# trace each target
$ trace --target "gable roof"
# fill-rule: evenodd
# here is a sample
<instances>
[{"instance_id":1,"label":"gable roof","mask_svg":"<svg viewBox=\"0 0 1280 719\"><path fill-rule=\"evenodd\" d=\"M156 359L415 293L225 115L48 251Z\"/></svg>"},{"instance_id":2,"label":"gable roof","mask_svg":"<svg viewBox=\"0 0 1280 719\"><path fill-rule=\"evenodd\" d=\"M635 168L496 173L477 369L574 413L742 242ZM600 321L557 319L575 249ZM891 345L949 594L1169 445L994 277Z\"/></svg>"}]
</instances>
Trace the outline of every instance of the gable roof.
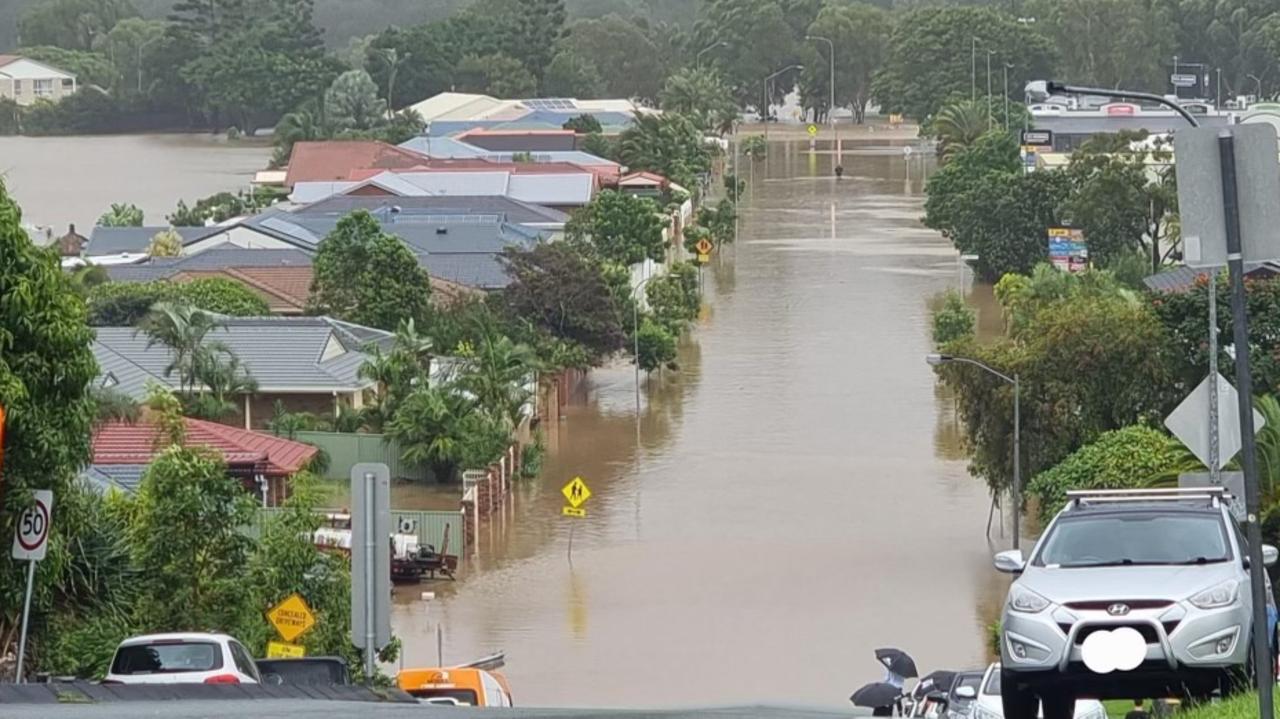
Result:
<instances>
[{"instance_id":1,"label":"gable roof","mask_svg":"<svg viewBox=\"0 0 1280 719\"><path fill-rule=\"evenodd\" d=\"M0 54L0 68L17 61L23 58L21 56L14 54Z\"/></svg>"},{"instance_id":2,"label":"gable roof","mask_svg":"<svg viewBox=\"0 0 1280 719\"><path fill-rule=\"evenodd\" d=\"M259 392L298 393L346 392L370 387L372 383L357 374L366 357L363 348L370 342L388 346L394 337L391 333L323 317L254 317L250 318L223 318L224 327L209 333L209 339L220 342L236 355L258 384ZM162 344L147 348L148 337L132 327L98 327L93 349L100 368L98 386L109 386L136 399L145 397L148 382L173 387L177 377L165 375L165 368L171 363L171 350Z\"/></svg>"},{"instance_id":3,"label":"gable roof","mask_svg":"<svg viewBox=\"0 0 1280 719\"><path fill-rule=\"evenodd\" d=\"M1170 293L1179 293L1189 291L1202 279L1207 279L1212 270L1205 268L1194 268L1184 265L1180 265L1143 278L1143 283L1149 290ZM1260 278L1269 278L1280 274L1280 262L1266 261L1262 262L1244 262L1245 277Z\"/></svg>"},{"instance_id":4,"label":"gable roof","mask_svg":"<svg viewBox=\"0 0 1280 719\"><path fill-rule=\"evenodd\" d=\"M368 194L371 189L388 196L409 197L437 195L454 196L504 195L529 203L559 207L575 207L589 204L599 183L596 174L581 168L565 169L549 163L529 165L516 170L474 171L382 172L361 181L298 183L289 197L298 204L310 204L340 194Z\"/></svg>"},{"instance_id":5,"label":"gable roof","mask_svg":"<svg viewBox=\"0 0 1280 719\"><path fill-rule=\"evenodd\" d=\"M284 183L288 187L293 187L297 182L346 180L351 170L367 168L388 169L418 166L427 161L425 157L409 150L378 141L302 141L294 144L290 158Z\"/></svg>"},{"instance_id":6,"label":"gable roof","mask_svg":"<svg viewBox=\"0 0 1280 719\"><path fill-rule=\"evenodd\" d=\"M14 66L22 62L61 77L75 80L75 74L46 63L18 54L0 55L0 75L9 76L22 71L10 66ZM33 75L29 70L18 77L20 78L39 77L39 75Z\"/></svg>"},{"instance_id":7,"label":"gable roof","mask_svg":"<svg viewBox=\"0 0 1280 719\"><path fill-rule=\"evenodd\" d=\"M180 272L200 272L219 271L227 269L311 267L312 255L301 249L286 249L264 248L253 249L227 246L218 246L195 254L176 257L165 257L149 258L134 264L113 265L103 267L112 281L140 282L168 278Z\"/></svg>"},{"instance_id":8,"label":"gable roof","mask_svg":"<svg viewBox=\"0 0 1280 719\"><path fill-rule=\"evenodd\" d=\"M184 447L207 447L220 453L228 464L253 464L258 471L268 476L288 476L302 469L318 451L314 446L258 432L191 418L183 418L186 434ZM133 423L112 420L95 430L92 442L92 465L100 474L111 475L110 466L130 467L128 474L132 478L137 468L147 466L157 453L155 442L158 430L155 424L144 421Z\"/></svg>"},{"instance_id":9,"label":"gable roof","mask_svg":"<svg viewBox=\"0 0 1280 719\"><path fill-rule=\"evenodd\" d=\"M94 226L83 253L87 256L115 255L125 253L145 253L150 244L151 239L158 233L171 229L167 226L133 227L116 227ZM176 227L172 228L181 238L184 246L226 231L226 227L216 226L204 227Z\"/></svg>"},{"instance_id":10,"label":"gable roof","mask_svg":"<svg viewBox=\"0 0 1280 719\"><path fill-rule=\"evenodd\" d=\"M536 226L561 226L569 220L568 214L558 210L500 195L461 196L445 195L402 197L384 197L337 195L293 210L293 216L334 215L341 217L357 209L364 209L386 222L418 215L498 215L508 223Z\"/></svg>"}]
</instances>

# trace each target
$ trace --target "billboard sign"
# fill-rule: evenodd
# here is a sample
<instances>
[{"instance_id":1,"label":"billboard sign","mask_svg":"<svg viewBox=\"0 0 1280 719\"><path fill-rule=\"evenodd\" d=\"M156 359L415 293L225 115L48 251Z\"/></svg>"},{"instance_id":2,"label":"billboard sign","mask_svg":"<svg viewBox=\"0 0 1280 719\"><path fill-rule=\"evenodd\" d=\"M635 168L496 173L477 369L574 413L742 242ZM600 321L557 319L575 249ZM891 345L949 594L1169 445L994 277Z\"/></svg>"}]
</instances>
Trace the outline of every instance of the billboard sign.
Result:
<instances>
[{"instance_id":1,"label":"billboard sign","mask_svg":"<svg viewBox=\"0 0 1280 719\"><path fill-rule=\"evenodd\" d=\"M1048 229L1048 250L1050 262L1057 268L1071 272L1081 272L1088 268L1088 250L1082 230L1075 228L1054 227Z\"/></svg>"}]
</instances>

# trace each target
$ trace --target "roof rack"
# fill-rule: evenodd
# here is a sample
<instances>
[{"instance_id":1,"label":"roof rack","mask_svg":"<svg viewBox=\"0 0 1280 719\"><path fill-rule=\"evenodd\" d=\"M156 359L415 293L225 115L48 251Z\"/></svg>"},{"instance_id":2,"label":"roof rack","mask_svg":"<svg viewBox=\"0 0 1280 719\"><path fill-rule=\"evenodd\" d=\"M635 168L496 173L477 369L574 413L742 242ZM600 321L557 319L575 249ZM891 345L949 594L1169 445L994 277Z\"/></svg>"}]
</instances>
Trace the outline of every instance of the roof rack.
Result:
<instances>
[{"instance_id":1,"label":"roof rack","mask_svg":"<svg viewBox=\"0 0 1280 719\"><path fill-rule=\"evenodd\" d=\"M1215 487L1140 489L1116 490L1071 490L1066 493L1071 506L1077 508L1089 504L1170 501L1183 502L1201 500L1215 508L1219 507L1222 501L1232 496L1226 487Z\"/></svg>"}]
</instances>

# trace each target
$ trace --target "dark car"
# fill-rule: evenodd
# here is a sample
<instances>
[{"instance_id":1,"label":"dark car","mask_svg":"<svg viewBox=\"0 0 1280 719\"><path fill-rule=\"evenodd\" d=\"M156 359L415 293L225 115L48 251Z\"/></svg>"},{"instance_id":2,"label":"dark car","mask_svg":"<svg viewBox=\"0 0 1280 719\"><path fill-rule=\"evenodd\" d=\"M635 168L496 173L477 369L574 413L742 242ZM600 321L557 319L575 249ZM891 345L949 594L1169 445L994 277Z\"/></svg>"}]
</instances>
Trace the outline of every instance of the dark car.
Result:
<instances>
[{"instance_id":1,"label":"dark car","mask_svg":"<svg viewBox=\"0 0 1280 719\"><path fill-rule=\"evenodd\" d=\"M350 674L345 660L340 657L303 657L295 658L260 659L255 661L262 678L262 683L268 685L283 685L326 686L351 684Z\"/></svg>"}]
</instances>

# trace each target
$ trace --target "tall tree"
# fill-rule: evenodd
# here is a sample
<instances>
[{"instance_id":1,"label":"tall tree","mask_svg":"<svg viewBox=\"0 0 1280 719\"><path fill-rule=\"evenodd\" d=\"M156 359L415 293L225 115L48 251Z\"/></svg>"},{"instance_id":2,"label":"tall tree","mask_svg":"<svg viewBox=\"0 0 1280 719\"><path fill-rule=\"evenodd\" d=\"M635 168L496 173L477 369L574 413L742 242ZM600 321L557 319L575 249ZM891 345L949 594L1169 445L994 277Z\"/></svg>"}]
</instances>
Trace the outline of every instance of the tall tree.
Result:
<instances>
[{"instance_id":1,"label":"tall tree","mask_svg":"<svg viewBox=\"0 0 1280 719\"><path fill-rule=\"evenodd\" d=\"M121 19L138 16L138 12L130 0L42 0L26 9L18 24L20 41L27 46L49 45L71 50L88 51L93 50L97 39L106 35Z\"/></svg>"},{"instance_id":2,"label":"tall tree","mask_svg":"<svg viewBox=\"0 0 1280 719\"><path fill-rule=\"evenodd\" d=\"M660 96L662 110L677 112L687 116L704 131L726 131L738 117L738 110L730 89L713 69L686 68L667 78Z\"/></svg>"},{"instance_id":3,"label":"tall tree","mask_svg":"<svg viewBox=\"0 0 1280 719\"><path fill-rule=\"evenodd\" d=\"M886 112L900 112L918 120L929 120L946 102L975 95L985 97L988 78L986 72L988 51L992 51L990 84L995 95L1003 92L1003 64L1013 65L1009 72L1010 94L1019 97L1026 81L1049 77L1055 58L1053 45L1035 29L1002 12L986 7L926 6L901 15L890 37L887 57L873 84L873 95Z\"/></svg>"},{"instance_id":4,"label":"tall tree","mask_svg":"<svg viewBox=\"0 0 1280 719\"><path fill-rule=\"evenodd\" d=\"M167 31L167 22L137 18L127 18L118 22L107 34L100 44L101 51L111 58L116 75L112 86L144 94L150 94L149 89L164 78L163 72L155 72L159 64L157 58Z\"/></svg>"},{"instance_id":5,"label":"tall tree","mask_svg":"<svg viewBox=\"0 0 1280 719\"><path fill-rule=\"evenodd\" d=\"M0 535L13 536L18 514L30 504L32 489L52 489L61 499L89 458L89 439L95 411L88 389L99 372L90 347L94 337L86 322L85 306L58 265L58 257L34 246L21 225L21 212L0 182L0 263L0 363L0 405L5 409L3 472L0 476ZM16 650L16 621L21 615L25 567L5 553L0 556L0 654ZM54 522L50 561L42 562L38 573L43 587L71 558L72 524ZM40 591L34 609L40 616L48 609L49 595Z\"/></svg>"},{"instance_id":6,"label":"tall tree","mask_svg":"<svg viewBox=\"0 0 1280 719\"><path fill-rule=\"evenodd\" d=\"M493 54L484 56L472 55L465 56L454 71L459 90L483 93L506 99L515 99L529 97L537 93L537 78L518 59L502 54Z\"/></svg>"},{"instance_id":7,"label":"tall tree","mask_svg":"<svg viewBox=\"0 0 1280 719\"><path fill-rule=\"evenodd\" d=\"M571 52L595 67L604 84L604 94L612 97L633 98L653 101L657 97L665 77L665 67L657 47L638 25L614 14L599 19L579 20L568 25L560 50Z\"/></svg>"},{"instance_id":8,"label":"tall tree","mask_svg":"<svg viewBox=\"0 0 1280 719\"><path fill-rule=\"evenodd\" d=\"M665 258L665 243L662 232L664 224L658 206L653 200L606 189L599 193L589 204L575 212L566 227L566 233L569 239L589 244L603 260L626 266L634 265L648 259L659 262Z\"/></svg>"},{"instance_id":9,"label":"tall tree","mask_svg":"<svg viewBox=\"0 0 1280 719\"><path fill-rule=\"evenodd\" d=\"M722 42L721 50L707 54L707 60L722 70L740 102L759 106L763 102L766 76L797 61L797 29L789 22L788 11L779 0L708 0L704 7L705 18L695 28L693 39L700 50ZM807 24L813 19L797 14L789 19ZM791 88L779 89L774 87L774 101Z\"/></svg>"},{"instance_id":10,"label":"tall tree","mask_svg":"<svg viewBox=\"0 0 1280 719\"><path fill-rule=\"evenodd\" d=\"M872 79L885 61L892 24L891 16L883 9L862 2L848 5L830 4L824 5L806 34L830 39L834 48L836 77L835 100L837 107L851 107L856 122L863 123L866 106L870 99ZM802 76L803 94L825 100L814 105L822 108L829 104L832 47L821 41L811 41L813 49L817 54L807 66Z\"/></svg>"},{"instance_id":11,"label":"tall tree","mask_svg":"<svg viewBox=\"0 0 1280 719\"><path fill-rule=\"evenodd\" d=\"M466 14L482 18L488 28L488 34L492 37L491 42L505 54L516 59L540 82L555 52L557 42L563 32L567 15L564 0L480 0L467 10Z\"/></svg>"},{"instance_id":12,"label":"tall tree","mask_svg":"<svg viewBox=\"0 0 1280 719\"><path fill-rule=\"evenodd\" d=\"M1179 53L1175 8L1161 0L1036 0L1025 8L1026 14L1037 19L1036 26L1051 39L1059 52L1061 74L1075 84L1141 90L1162 94L1167 90L1171 56Z\"/></svg>"},{"instance_id":13,"label":"tall tree","mask_svg":"<svg viewBox=\"0 0 1280 719\"><path fill-rule=\"evenodd\" d=\"M337 128L344 129L367 130L385 121L386 101L379 97L378 89L370 75L363 70L349 70L336 78L325 93L325 109L327 121Z\"/></svg>"},{"instance_id":14,"label":"tall tree","mask_svg":"<svg viewBox=\"0 0 1280 719\"><path fill-rule=\"evenodd\" d=\"M605 93L605 84L595 66L571 50L560 50L553 58L544 75L542 89L547 96L592 99L600 97Z\"/></svg>"},{"instance_id":15,"label":"tall tree","mask_svg":"<svg viewBox=\"0 0 1280 719\"><path fill-rule=\"evenodd\" d=\"M314 277L308 307L312 313L331 315L350 322L394 331L403 320L411 319L424 327L430 312L430 287L427 273L420 268L417 259L398 238L384 232L376 219L366 211L358 210L341 219L337 226L320 244L314 263Z\"/></svg>"},{"instance_id":16,"label":"tall tree","mask_svg":"<svg viewBox=\"0 0 1280 719\"><path fill-rule=\"evenodd\" d=\"M165 367L165 377L177 372L179 380L179 392L185 394L193 392L197 388L200 363L212 352L227 349L222 343L207 338L211 333L226 326L214 315L191 305L168 302L157 302L136 330L148 336L147 349L159 344L169 348L171 355L170 363Z\"/></svg>"},{"instance_id":17,"label":"tall tree","mask_svg":"<svg viewBox=\"0 0 1280 719\"><path fill-rule=\"evenodd\" d=\"M691 190L695 187L698 177L710 170L710 156L701 131L688 117L674 113L659 114L642 114L637 117L635 123L621 134L618 153L620 161L632 170L649 170L659 173Z\"/></svg>"}]
</instances>

